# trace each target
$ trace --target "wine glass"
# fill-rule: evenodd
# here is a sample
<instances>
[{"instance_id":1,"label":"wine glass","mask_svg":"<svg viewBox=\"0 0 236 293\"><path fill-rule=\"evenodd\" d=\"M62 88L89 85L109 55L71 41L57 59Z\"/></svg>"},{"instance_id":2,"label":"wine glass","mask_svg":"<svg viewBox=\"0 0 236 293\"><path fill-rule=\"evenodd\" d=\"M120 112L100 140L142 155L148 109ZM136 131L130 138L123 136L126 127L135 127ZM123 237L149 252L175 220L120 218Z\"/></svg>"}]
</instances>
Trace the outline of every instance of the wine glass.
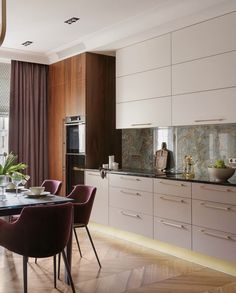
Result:
<instances>
[{"instance_id":1,"label":"wine glass","mask_svg":"<svg viewBox=\"0 0 236 293\"><path fill-rule=\"evenodd\" d=\"M14 196L19 197L18 191L18 187L20 183L21 183L23 178L22 179L22 174L16 172L11 175L12 182L15 186L16 190L16 195Z\"/></svg>"},{"instance_id":2,"label":"wine glass","mask_svg":"<svg viewBox=\"0 0 236 293\"><path fill-rule=\"evenodd\" d=\"M9 183L9 177L6 175L0 175L0 186L2 190L1 191L0 201L5 201L6 199L5 192L5 188Z\"/></svg>"}]
</instances>

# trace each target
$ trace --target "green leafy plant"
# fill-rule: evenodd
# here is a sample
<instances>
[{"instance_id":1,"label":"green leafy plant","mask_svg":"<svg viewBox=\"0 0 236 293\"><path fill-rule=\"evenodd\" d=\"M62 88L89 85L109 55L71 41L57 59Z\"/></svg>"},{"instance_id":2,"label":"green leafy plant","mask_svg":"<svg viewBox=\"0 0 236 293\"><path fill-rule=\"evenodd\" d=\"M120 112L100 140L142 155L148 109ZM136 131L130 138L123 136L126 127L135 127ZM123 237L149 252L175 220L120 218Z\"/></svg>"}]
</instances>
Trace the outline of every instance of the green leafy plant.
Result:
<instances>
[{"instance_id":1,"label":"green leafy plant","mask_svg":"<svg viewBox=\"0 0 236 293\"><path fill-rule=\"evenodd\" d=\"M2 164L0 164L0 175L10 175L10 176L14 173L19 173L19 176L22 176L23 180L24 179L29 176L27 175L25 175L20 172L27 168L27 165L23 163L16 163L17 159L17 158L16 154L15 156L12 152L8 154L4 153L5 158L4 159L4 163Z\"/></svg>"},{"instance_id":2,"label":"green leafy plant","mask_svg":"<svg viewBox=\"0 0 236 293\"><path fill-rule=\"evenodd\" d=\"M219 159L217 160L216 160L212 166L210 166L208 167L215 168L227 168L227 167L224 162L224 161Z\"/></svg>"}]
</instances>

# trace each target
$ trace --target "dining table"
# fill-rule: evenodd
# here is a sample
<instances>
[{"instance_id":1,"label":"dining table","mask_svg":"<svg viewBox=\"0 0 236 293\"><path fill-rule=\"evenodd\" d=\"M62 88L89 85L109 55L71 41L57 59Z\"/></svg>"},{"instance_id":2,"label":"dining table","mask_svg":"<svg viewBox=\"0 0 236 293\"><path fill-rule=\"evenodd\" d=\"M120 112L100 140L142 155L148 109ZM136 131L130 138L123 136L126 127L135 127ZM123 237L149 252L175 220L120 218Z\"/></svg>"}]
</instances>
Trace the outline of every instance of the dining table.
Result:
<instances>
[{"instance_id":1,"label":"dining table","mask_svg":"<svg viewBox=\"0 0 236 293\"><path fill-rule=\"evenodd\" d=\"M40 205L45 205L60 204L68 202L73 202L74 200L66 197L64 196L60 196L48 194L44 196L30 197L32 196L25 195L23 190L22 190L17 197L15 192L6 192L4 198L4 200L0 200L0 217L5 217L6 220L8 220L9 216L16 215L20 214L23 208L26 207ZM66 249L67 257L70 269L71 269L72 247L72 227L71 229L71 233L69 241ZM67 276L67 274L65 274L65 280L67 284L69 284L69 280Z\"/></svg>"}]
</instances>

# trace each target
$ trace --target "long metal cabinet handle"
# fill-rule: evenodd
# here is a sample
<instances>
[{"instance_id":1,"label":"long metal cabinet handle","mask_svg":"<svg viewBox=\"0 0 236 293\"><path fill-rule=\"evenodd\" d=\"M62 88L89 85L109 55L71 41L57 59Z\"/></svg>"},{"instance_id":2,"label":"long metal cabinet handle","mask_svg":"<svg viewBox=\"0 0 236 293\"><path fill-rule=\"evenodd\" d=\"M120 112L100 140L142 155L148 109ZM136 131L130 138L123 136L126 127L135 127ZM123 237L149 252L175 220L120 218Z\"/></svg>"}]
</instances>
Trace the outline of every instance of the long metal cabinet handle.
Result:
<instances>
[{"instance_id":1,"label":"long metal cabinet handle","mask_svg":"<svg viewBox=\"0 0 236 293\"><path fill-rule=\"evenodd\" d=\"M127 216L135 218L141 219L140 215L136 214L126 213L128 212L121 211L121 214Z\"/></svg>"},{"instance_id":2,"label":"long metal cabinet handle","mask_svg":"<svg viewBox=\"0 0 236 293\"><path fill-rule=\"evenodd\" d=\"M152 123L132 123L131 126L145 126L152 125Z\"/></svg>"},{"instance_id":3,"label":"long metal cabinet handle","mask_svg":"<svg viewBox=\"0 0 236 293\"><path fill-rule=\"evenodd\" d=\"M172 223L161 220L160 222L165 225L177 228L182 229L184 229L184 226L182 225Z\"/></svg>"},{"instance_id":4,"label":"long metal cabinet handle","mask_svg":"<svg viewBox=\"0 0 236 293\"><path fill-rule=\"evenodd\" d=\"M225 207L216 205L208 204L210 203L201 202L200 204L208 208L210 208L214 209L228 211L232 209L229 207Z\"/></svg>"},{"instance_id":5,"label":"long metal cabinet handle","mask_svg":"<svg viewBox=\"0 0 236 293\"><path fill-rule=\"evenodd\" d=\"M100 178L100 173L98 174L92 173L88 173L88 175L95 176L99 176Z\"/></svg>"},{"instance_id":6,"label":"long metal cabinet handle","mask_svg":"<svg viewBox=\"0 0 236 293\"><path fill-rule=\"evenodd\" d=\"M135 181L142 181L138 178L132 178L124 177L120 176L120 179L124 180Z\"/></svg>"},{"instance_id":7,"label":"long metal cabinet handle","mask_svg":"<svg viewBox=\"0 0 236 293\"><path fill-rule=\"evenodd\" d=\"M223 235L212 232L207 231L203 229L199 230L200 232L206 235L212 236L215 237L222 239L229 240L231 240L235 241L236 240L231 237L232 236L227 235Z\"/></svg>"},{"instance_id":8,"label":"long metal cabinet handle","mask_svg":"<svg viewBox=\"0 0 236 293\"><path fill-rule=\"evenodd\" d=\"M202 185L199 187L205 190L213 191L228 192L236 192L228 188L227 189L223 189L211 188L204 186L206 185Z\"/></svg>"},{"instance_id":9,"label":"long metal cabinet handle","mask_svg":"<svg viewBox=\"0 0 236 293\"><path fill-rule=\"evenodd\" d=\"M226 120L225 118L217 118L215 119L203 119L195 120L193 121L197 123L202 122L209 122L220 121L218 122Z\"/></svg>"},{"instance_id":10,"label":"long metal cabinet handle","mask_svg":"<svg viewBox=\"0 0 236 293\"><path fill-rule=\"evenodd\" d=\"M160 196L160 199L164 200L169 201L175 202L184 203L184 200L183 199L169 198L168 198L164 196Z\"/></svg>"},{"instance_id":11,"label":"long metal cabinet handle","mask_svg":"<svg viewBox=\"0 0 236 293\"><path fill-rule=\"evenodd\" d=\"M138 196L142 196L140 193L136 192L129 192L122 190L119 191L124 194Z\"/></svg>"},{"instance_id":12,"label":"long metal cabinet handle","mask_svg":"<svg viewBox=\"0 0 236 293\"><path fill-rule=\"evenodd\" d=\"M173 186L180 187L185 187L185 184L182 183L178 184L173 184L167 183L163 181L158 181L158 183L165 185Z\"/></svg>"}]
</instances>

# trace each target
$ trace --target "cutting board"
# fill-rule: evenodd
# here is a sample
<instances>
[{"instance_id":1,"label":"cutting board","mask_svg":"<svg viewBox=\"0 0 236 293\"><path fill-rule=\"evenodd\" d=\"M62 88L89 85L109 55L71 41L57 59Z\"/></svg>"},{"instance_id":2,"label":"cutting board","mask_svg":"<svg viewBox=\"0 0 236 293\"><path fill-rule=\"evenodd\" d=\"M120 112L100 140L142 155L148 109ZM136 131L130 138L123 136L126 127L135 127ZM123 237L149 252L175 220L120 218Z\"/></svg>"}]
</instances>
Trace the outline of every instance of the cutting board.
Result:
<instances>
[{"instance_id":1,"label":"cutting board","mask_svg":"<svg viewBox=\"0 0 236 293\"><path fill-rule=\"evenodd\" d=\"M155 163L156 169L161 170L162 170L166 169L168 161L168 152L169 154L168 150L164 149L160 149L162 150L157 150L156 153L156 161Z\"/></svg>"}]
</instances>

